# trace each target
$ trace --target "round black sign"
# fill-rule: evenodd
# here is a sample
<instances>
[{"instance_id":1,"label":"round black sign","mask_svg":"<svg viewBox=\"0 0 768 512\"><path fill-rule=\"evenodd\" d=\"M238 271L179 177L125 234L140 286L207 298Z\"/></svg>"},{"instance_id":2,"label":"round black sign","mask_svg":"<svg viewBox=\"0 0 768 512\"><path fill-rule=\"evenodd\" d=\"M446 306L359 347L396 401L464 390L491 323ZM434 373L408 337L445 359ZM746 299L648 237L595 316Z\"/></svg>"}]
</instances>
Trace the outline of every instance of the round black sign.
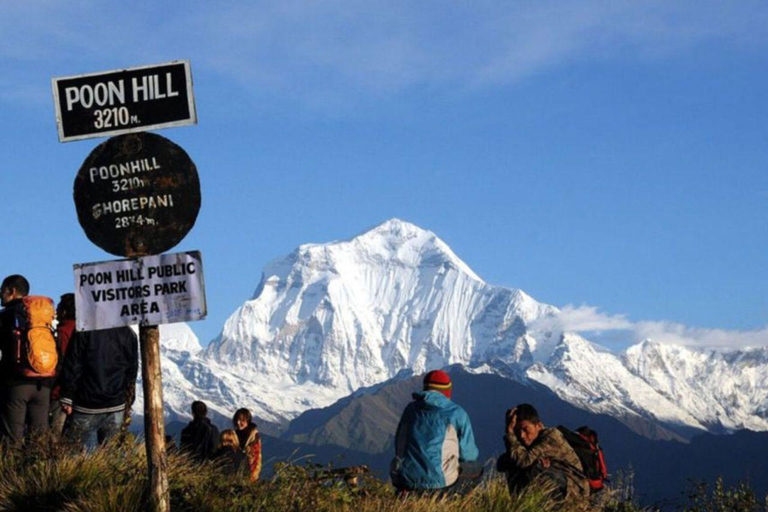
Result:
<instances>
[{"instance_id":1,"label":"round black sign","mask_svg":"<svg viewBox=\"0 0 768 512\"><path fill-rule=\"evenodd\" d=\"M183 149L164 137L150 133L143 132L113 137L96 147L90 154L80 169L74 183L74 197L79 221L87 236L93 243L112 254L129 257L159 254L177 245L194 225L201 203L199 179L195 165Z\"/></svg>"}]
</instances>

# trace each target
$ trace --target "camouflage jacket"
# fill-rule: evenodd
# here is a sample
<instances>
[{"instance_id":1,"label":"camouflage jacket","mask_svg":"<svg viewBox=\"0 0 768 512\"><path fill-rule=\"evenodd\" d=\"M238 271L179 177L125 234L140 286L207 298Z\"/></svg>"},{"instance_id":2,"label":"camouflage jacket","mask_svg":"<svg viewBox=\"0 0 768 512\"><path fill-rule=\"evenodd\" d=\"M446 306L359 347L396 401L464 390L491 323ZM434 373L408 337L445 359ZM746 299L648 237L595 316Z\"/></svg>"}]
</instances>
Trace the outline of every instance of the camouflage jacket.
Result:
<instances>
[{"instance_id":1,"label":"camouflage jacket","mask_svg":"<svg viewBox=\"0 0 768 512\"><path fill-rule=\"evenodd\" d=\"M568 483L568 487L566 499L571 500L583 500L589 496L589 485L577 455L565 439L560 431L555 428L544 428L530 447L523 446L514 434L505 436L505 442L508 454L512 463L519 468L523 469L528 468L538 463L543 459L548 459L552 467L562 471L566 476Z\"/></svg>"}]
</instances>

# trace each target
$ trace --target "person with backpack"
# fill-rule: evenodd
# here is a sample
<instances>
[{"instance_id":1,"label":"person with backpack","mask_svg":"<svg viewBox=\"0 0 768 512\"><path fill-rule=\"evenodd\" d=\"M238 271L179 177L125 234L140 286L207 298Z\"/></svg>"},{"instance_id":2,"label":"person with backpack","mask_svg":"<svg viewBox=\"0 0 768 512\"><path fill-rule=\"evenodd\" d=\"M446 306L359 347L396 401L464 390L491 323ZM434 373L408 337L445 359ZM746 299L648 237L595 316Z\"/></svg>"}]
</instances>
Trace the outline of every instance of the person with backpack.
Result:
<instances>
[{"instance_id":1,"label":"person with backpack","mask_svg":"<svg viewBox=\"0 0 768 512\"><path fill-rule=\"evenodd\" d=\"M521 404L506 412L506 429L504 439L506 450L497 466L499 470L506 473L510 494L517 494L524 488L535 481L552 488L553 497L586 506L589 493L589 486L580 461L574 450L567 442L560 430L545 427L540 418L537 410L531 404Z\"/></svg>"},{"instance_id":2,"label":"person with backpack","mask_svg":"<svg viewBox=\"0 0 768 512\"><path fill-rule=\"evenodd\" d=\"M62 410L60 400L60 392L61 386L57 381L60 374L67 348L70 340L75 330L75 298L73 293L67 293L62 295L56 309L56 317L57 321L56 334L56 340L58 356L57 377L52 388L50 397L49 418L51 431L57 436L61 436L67 416L66 413Z\"/></svg>"},{"instance_id":3,"label":"person with backpack","mask_svg":"<svg viewBox=\"0 0 768 512\"><path fill-rule=\"evenodd\" d=\"M398 494L405 495L411 492L429 492L448 488L458 481L461 462L476 461L479 455L469 417L462 407L451 401L452 383L449 375L440 369L425 374L422 391L413 394L414 400L405 408L396 431L395 444L395 456L391 463L390 476Z\"/></svg>"},{"instance_id":4,"label":"person with backpack","mask_svg":"<svg viewBox=\"0 0 768 512\"><path fill-rule=\"evenodd\" d=\"M193 401L191 408L193 419L181 432L180 443L181 449L191 454L197 462L201 462L210 459L216 450L219 436L218 428L207 418L207 407L205 403L201 401Z\"/></svg>"},{"instance_id":5,"label":"person with backpack","mask_svg":"<svg viewBox=\"0 0 768 512\"><path fill-rule=\"evenodd\" d=\"M50 298L29 295L30 286L26 278L18 274L7 276L0 286L0 302L4 308L0 312L0 429L3 437L17 445L23 440L25 427L32 431L39 431L48 428L48 414L51 389L58 359L52 325L55 313L53 302Z\"/></svg>"},{"instance_id":6,"label":"person with backpack","mask_svg":"<svg viewBox=\"0 0 768 512\"><path fill-rule=\"evenodd\" d=\"M70 341L59 380L61 387L61 408L70 417L65 428L64 436L87 447L95 432L99 446L120 432L127 403L134 394L138 369L138 342L136 334L129 326L99 330L76 332Z\"/></svg>"},{"instance_id":7,"label":"person with backpack","mask_svg":"<svg viewBox=\"0 0 768 512\"><path fill-rule=\"evenodd\" d=\"M252 414L247 408L242 408L237 410L233 417L233 423L238 440L239 449L248 457L249 477L252 482L257 481L260 475L262 464L262 444L260 435L257 426L252 420Z\"/></svg>"},{"instance_id":8,"label":"person with backpack","mask_svg":"<svg viewBox=\"0 0 768 512\"><path fill-rule=\"evenodd\" d=\"M587 426L582 426L573 431L561 425L556 428L561 432L568 443L575 451L581 463L590 488L590 494L594 495L602 491L609 480L607 468L602 448L599 444L597 432Z\"/></svg>"}]
</instances>

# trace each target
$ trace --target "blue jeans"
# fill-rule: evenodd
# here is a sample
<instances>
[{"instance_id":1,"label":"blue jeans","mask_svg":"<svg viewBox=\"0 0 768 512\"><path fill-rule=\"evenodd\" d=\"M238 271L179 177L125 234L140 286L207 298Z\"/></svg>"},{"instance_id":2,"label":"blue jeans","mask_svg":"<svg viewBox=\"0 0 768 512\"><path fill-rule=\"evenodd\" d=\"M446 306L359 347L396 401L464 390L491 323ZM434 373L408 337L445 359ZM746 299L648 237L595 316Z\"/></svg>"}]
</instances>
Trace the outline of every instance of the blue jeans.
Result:
<instances>
[{"instance_id":1,"label":"blue jeans","mask_svg":"<svg viewBox=\"0 0 768 512\"><path fill-rule=\"evenodd\" d=\"M87 414L74 411L68 420L65 430L65 436L69 439L79 441L86 447L94 446L93 439L94 434L96 434L98 445L104 444L105 442L119 433L122 425L124 415L124 411L110 413L96 414Z\"/></svg>"}]
</instances>

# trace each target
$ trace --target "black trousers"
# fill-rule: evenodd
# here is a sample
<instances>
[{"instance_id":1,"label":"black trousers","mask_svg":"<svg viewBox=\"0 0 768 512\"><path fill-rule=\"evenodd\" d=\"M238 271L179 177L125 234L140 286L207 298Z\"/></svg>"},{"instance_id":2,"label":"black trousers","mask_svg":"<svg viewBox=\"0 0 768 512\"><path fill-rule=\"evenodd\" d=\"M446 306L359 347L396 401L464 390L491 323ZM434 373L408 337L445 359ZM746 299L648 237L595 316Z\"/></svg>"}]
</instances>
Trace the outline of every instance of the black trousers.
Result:
<instances>
[{"instance_id":1,"label":"black trousers","mask_svg":"<svg viewBox=\"0 0 768 512\"><path fill-rule=\"evenodd\" d=\"M44 430L48 428L48 416L51 388L35 383L26 383L4 387L0 396L0 426L3 437L8 437L15 443L19 443L23 440L25 426L29 426L30 431L37 430Z\"/></svg>"},{"instance_id":2,"label":"black trousers","mask_svg":"<svg viewBox=\"0 0 768 512\"><path fill-rule=\"evenodd\" d=\"M546 468L537 463L529 468L523 469L517 469L507 472L507 481L510 494L515 495L521 492L535 480L547 486L552 488L552 497L556 499L564 499L567 494L568 482L567 477L564 471L560 469L552 467Z\"/></svg>"}]
</instances>

